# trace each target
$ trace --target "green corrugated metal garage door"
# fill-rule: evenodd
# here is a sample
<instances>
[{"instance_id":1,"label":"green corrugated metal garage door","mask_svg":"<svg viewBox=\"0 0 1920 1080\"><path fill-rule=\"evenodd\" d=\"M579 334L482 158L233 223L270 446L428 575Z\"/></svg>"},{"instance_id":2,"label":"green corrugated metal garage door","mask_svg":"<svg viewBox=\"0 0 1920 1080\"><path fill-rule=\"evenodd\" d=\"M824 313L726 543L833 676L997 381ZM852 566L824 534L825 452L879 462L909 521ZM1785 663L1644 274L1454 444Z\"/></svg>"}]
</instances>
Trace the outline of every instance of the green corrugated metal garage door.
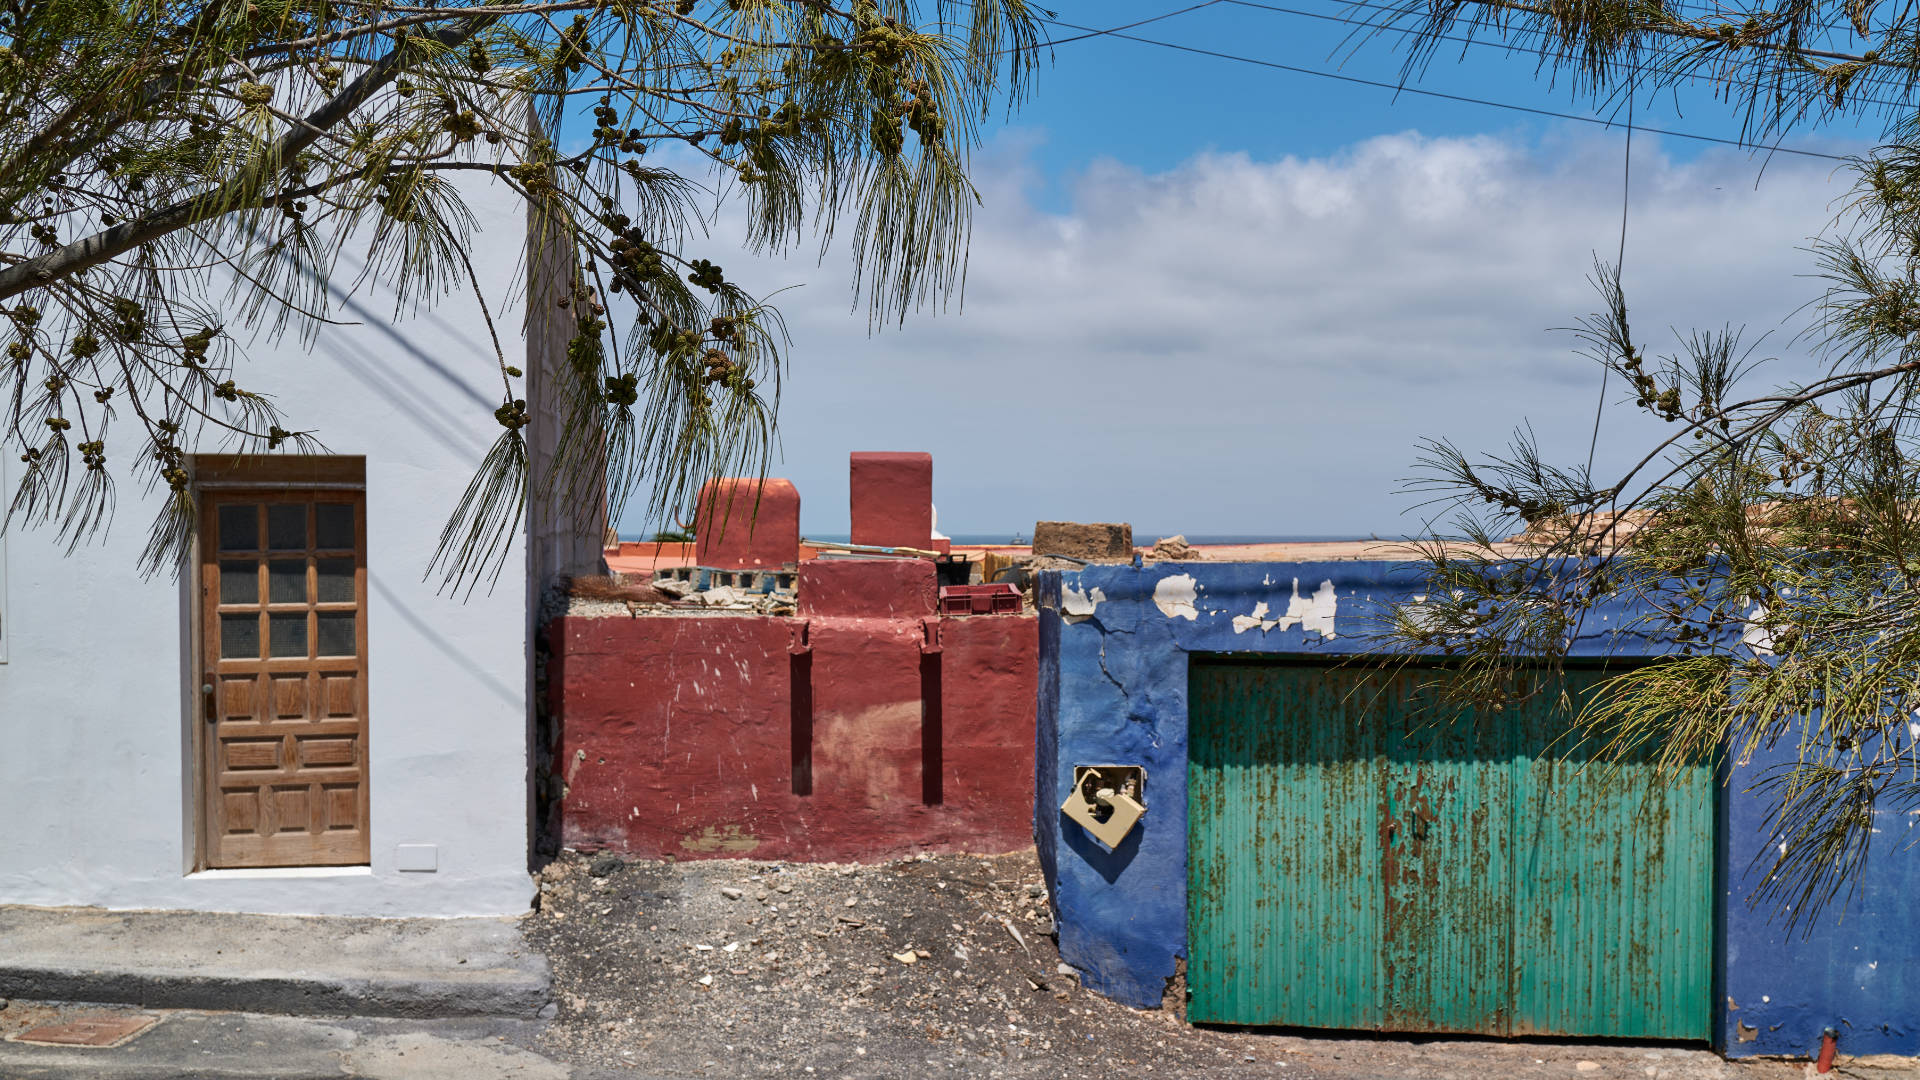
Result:
<instances>
[{"instance_id":1,"label":"green corrugated metal garage door","mask_svg":"<svg viewBox=\"0 0 1920 1080\"><path fill-rule=\"evenodd\" d=\"M1570 734L1557 696L1437 723L1419 709L1420 685L1442 671L1195 660L1190 676L1189 1019L1202 1022L1391 1030L1703 1039L1710 1037L1714 779L1704 764L1672 783L1644 764L1592 765ZM1571 672L1569 689L1577 701L1598 673Z\"/></svg>"}]
</instances>

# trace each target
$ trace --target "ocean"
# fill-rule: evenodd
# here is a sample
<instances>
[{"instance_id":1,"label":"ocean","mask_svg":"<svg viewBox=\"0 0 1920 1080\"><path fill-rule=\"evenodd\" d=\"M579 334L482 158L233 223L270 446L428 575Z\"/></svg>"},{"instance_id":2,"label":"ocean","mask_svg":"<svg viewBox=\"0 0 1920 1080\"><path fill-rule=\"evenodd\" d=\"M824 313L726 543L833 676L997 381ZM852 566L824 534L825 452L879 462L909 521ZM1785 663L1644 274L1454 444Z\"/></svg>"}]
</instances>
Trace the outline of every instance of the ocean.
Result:
<instances>
[{"instance_id":1,"label":"ocean","mask_svg":"<svg viewBox=\"0 0 1920 1080\"><path fill-rule=\"evenodd\" d=\"M1287 543L1372 540L1382 537L1342 534L1222 534L1188 533L1185 540L1195 545ZM1031 540L1031 533L1022 529L995 533L975 532L954 534L951 538L956 545L1024 545ZM1146 546L1160 538L1176 535L1171 531L1154 532L1135 528L1134 533L1135 544ZM806 538L849 543L849 534L828 532L804 532ZM622 533L621 540L640 541L651 539L651 534L642 535Z\"/></svg>"}]
</instances>

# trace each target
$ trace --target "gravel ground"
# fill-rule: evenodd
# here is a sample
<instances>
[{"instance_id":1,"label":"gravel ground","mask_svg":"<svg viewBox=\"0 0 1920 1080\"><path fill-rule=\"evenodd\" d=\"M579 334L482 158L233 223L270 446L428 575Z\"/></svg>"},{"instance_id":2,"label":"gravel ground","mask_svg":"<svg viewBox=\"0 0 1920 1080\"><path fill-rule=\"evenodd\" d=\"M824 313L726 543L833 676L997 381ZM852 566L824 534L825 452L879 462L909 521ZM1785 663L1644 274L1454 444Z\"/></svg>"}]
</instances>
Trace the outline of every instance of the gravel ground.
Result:
<instances>
[{"instance_id":1,"label":"gravel ground","mask_svg":"<svg viewBox=\"0 0 1920 1080\"><path fill-rule=\"evenodd\" d=\"M543 871L540 910L527 921L528 936L551 958L561 1012L533 1047L596 1076L1044 1077L1135 1078L1143 1076L1397 1078L1576 1077L1597 1080L1781 1080L1802 1075L1803 1063L1728 1063L1703 1050L1665 1046L1524 1041L1355 1038L1187 1027L1174 1006L1158 1011L1133 1011L1084 990L1060 965L1037 863L1029 852L997 857L942 855L868 866L741 861L655 862L568 853Z\"/></svg>"}]
</instances>

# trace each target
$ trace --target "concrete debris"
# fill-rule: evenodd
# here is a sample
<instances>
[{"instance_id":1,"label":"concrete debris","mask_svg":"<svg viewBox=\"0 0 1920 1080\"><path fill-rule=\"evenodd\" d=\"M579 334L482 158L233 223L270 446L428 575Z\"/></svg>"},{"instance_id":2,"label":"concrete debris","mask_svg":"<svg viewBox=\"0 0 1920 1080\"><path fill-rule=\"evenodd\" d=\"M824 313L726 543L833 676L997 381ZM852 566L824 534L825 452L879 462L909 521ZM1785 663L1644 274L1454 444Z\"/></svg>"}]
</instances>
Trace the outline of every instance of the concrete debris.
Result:
<instances>
[{"instance_id":1,"label":"concrete debris","mask_svg":"<svg viewBox=\"0 0 1920 1080\"><path fill-rule=\"evenodd\" d=\"M912 964L917 963L919 957L915 951L903 951L892 954L892 958L903 964Z\"/></svg>"},{"instance_id":2,"label":"concrete debris","mask_svg":"<svg viewBox=\"0 0 1920 1080\"><path fill-rule=\"evenodd\" d=\"M1051 556L1038 556L1025 559L1020 564L1029 571L1051 570L1075 571L1085 565L1084 561L1076 559Z\"/></svg>"},{"instance_id":3,"label":"concrete debris","mask_svg":"<svg viewBox=\"0 0 1920 1080\"><path fill-rule=\"evenodd\" d=\"M1019 930L1007 916L1001 914L998 918L1007 931L1021 947L1030 959L1033 953Z\"/></svg>"},{"instance_id":4,"label":"concrete debris","mask_svg":"<svg viewBox=\"0 0 1920 1080\"><path fill-rule=\"evenodd\" d=\"M1156 541L1149 555L1153 559L1167 561L1192 561L1205 558L1203 553L1188 543L1183 534L1166 538L1162 538Z\"/></svg>"},{"instance_id":5,"label":"concrete debris","mask_svg":"<svg viewBox=\"0 0 1920 1080\"><path fill-rule=\"evenodd\" d=\"M758 614L781 616L791 616L797 613L797 601L792 595L764 594L755 602L753 608Z\"/></svg>"},{"instance_id":6,"label":"concrete debris","mask_svg":"<svg viewBox=\"0 0 1920 1080\"><path fill-rule=\"evenodd\" d=\"M744 895L743 890L731 887L721 887L720 892L729 899L738 900Z\"/></svg>"},{"instance_id":7,"label":"concrete debris","mask_svg":"<svg viewBox=\"0 0 1920 1080\"><path fill-rule=\"evenodd\" d=\"M756 599L753 595L744 592L732 586L718 586L695 594L695 598L706 607L734 607L738 606L751 607Z\"/></svg>"},{"instance_id":8,"label":"concrete debris","mask_svg":"<svg viewBox=\"0 0 1920 1080\"><path fill-rule=\"evenodd\" d=\"M684 598L694 591L692 582L683 580L657 579L650 582L655 590L675 598Z\"/></svg>"}]
</instances>

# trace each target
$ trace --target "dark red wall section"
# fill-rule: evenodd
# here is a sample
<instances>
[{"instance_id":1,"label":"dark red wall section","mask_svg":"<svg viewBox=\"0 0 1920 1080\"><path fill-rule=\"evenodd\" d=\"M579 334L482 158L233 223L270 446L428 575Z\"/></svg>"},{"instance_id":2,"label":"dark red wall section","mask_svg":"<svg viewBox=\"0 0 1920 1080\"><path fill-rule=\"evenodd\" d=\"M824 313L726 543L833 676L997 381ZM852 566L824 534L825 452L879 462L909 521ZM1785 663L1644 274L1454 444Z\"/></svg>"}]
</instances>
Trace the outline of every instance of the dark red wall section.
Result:
<instances>
[{"instance_id":1,"label":"dark red wall section","mask_svg":"<svg viewBox=\"0 0 1920 1080\"><path fill-rule=\"evenodd\" d=\"M801 586L803 617L672 615L625 618L564 617L551 624L550 700L560 732L553 761L565 786L559 804L561 840L569 848L618 850L650 858L740 857L824 861L877 860L923 851L1004 852L1030 845L1038 622L1027 615L935 618L925 614L932 565L908 560L860 571L821 560L805 565ZM863 574L866 604L836 601L853 596L851 574Z\"/></svg>"},{"instance_id":2,"label":"dark red wall section","mask_svg":"<svg viewBox=\"0 0 1920 1080\"><path fill-rule=\"evenodd\" d=\"M851 541L856 544L890 547L904 546L925 549L930 547L933 527L932 455L921 452L856 452L850 455L850 511Z\"/></svg>"},{"instance_id":3,"label":"dark red wall section","mask_svg":"<svg viewBox=\"0 0 1920 1080\"><path fill-rule=\"evenodd\" d=\"M797 608L800 617L916 620L936 613L938 592L937 573L933 562L921 559L883 558L820 558L807 561L799 568Z\"/></svg>"}]
</instances>

